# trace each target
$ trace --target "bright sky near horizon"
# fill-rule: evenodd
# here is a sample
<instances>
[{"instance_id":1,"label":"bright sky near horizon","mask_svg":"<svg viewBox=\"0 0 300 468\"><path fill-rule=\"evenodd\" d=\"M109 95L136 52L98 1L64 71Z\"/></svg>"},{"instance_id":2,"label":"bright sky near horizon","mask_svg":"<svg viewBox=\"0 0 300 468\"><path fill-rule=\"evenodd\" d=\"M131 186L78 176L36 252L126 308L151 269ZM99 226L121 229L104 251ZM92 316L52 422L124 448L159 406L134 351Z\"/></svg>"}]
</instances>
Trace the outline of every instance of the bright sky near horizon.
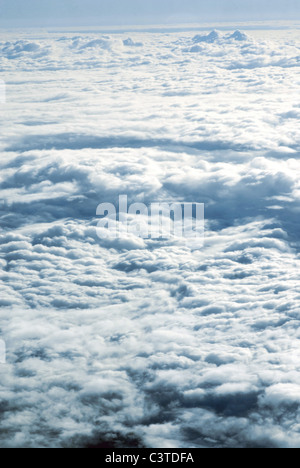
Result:
<instances>
[{"instance_id":1,"label":"bright sky near horizon","mask_svg":"<svg viewBox=\"0 0 300 468\"><path fill-rule=\"evenodd\" d=\"M0 0L0 27L25 26L82 26L99 24L100 25L144 24L167 23L175 23L209 21L218 22L222 21L281 20L300 20L300 0L189 0L134 0L11 0Z\"/></svg>"}]
</instances>

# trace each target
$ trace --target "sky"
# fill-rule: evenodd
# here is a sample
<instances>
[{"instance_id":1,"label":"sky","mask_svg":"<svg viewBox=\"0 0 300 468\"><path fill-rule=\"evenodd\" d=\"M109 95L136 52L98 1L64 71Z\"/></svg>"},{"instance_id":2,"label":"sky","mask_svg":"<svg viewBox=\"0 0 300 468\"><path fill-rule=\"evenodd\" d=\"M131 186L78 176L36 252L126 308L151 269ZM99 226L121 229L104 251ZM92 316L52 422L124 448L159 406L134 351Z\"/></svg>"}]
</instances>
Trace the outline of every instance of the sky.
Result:
<instances>
[{"instance_id":1,"label":"sky","mask_svg":"<svg viewBox=\"0 0 300 468\"><path fill-rule=\"evenodd\" d=\"M207 21L219 21L282 20L295 20L300 19L300 14L299 0L204 0L155 0L147 1L139 0L25 0L0 0L0 27L63 26L112 25L177 23Z\"/></svg>"}]
</instances>

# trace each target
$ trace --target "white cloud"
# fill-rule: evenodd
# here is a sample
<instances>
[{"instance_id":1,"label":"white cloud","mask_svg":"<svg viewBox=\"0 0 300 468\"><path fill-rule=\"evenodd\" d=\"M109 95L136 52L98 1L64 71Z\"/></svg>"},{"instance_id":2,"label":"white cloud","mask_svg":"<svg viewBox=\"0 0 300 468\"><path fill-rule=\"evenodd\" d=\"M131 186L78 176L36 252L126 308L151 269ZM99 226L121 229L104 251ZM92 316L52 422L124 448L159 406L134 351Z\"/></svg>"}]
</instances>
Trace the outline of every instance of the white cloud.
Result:
<instances>
[{"instance_id":1,"label":"white cloud","mask_svg":"<svg viewBox=\"0 0 300 468\"><path fill-rule=\"evenodd\" d=\"M2 128L0 174L1 191L0 274L0 332L7 348L7 364L1 367L0 405L2 421L1 446L82 446L223 447L299 447L299 342L299 213L300 187L298 114L299 44L281 31L275 39L250 38L238 33L219 33L216 41L193 40L194 33L156 34L136 32L128 40L128 35L64 34L35 35L29 32L16 38L0 36L0 64L7 81L6 112L0 115ZM127 194L129 202L188 201L206 203L206 238L204 247L186 240L145 240L123 233L120 239L98 239L96 209L100 202L117 202L120 194Z\"/></svg>"}]
</instances>

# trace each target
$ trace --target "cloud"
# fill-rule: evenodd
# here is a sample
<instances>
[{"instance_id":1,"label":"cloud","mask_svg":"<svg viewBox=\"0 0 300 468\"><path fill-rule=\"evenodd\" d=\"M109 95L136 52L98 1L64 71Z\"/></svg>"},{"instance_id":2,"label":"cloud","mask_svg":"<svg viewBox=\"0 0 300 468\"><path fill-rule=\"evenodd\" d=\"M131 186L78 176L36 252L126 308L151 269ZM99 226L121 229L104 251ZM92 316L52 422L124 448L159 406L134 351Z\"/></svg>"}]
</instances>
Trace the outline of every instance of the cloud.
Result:
<instances>
[{"instance_id":1,"label":"cloud","mask_svg":"<svg viewBox=\"0 0 300 468\"><path fill-rule=\"evenodd\" d=\"M123 39L123 43L125 46L134 47L141 47L144 45L140 42L134 42L130 37L128 38L124 40Z\"/></svg>"},{"instance_id":2,"label":"cloud","mask_svg":"<svg viewBox=\"0 0 300 468\"><path fill-rule=\"evenodd\" d=\"M193 42L196 43L202 43L200 42L209 43L213 43L220 40L220 36L218 32L214 30L215 31L213 31L207 35L197 35L193 38Z\"/></svg>"},{"instance_id":3,"label":"cloud","mask_svg":"<svg viewBox=\"0 0 300 468\"><path fill-rule=\"evenodd\" d=\"M0 173L1 194L0 213L0 338L6 343L7 363L0 366L1 447L299 447L299 377L296 369L299 361L299 174L298 88L299 44L285 31L270 34L254 31L252 39L241 32L219 33L216 41L198 39L216 36L206 32L193 39L194 33L144 33L136 31L131 38L124 34L68 33L39 34L28 32L13 40L9 33L0 46L0 65L7 78L7 111L0 116L2 127ZM206 230L205 245L183 239L142 239L121 229L120 238L98 238L96 208L104 202L117 204L121 194L127 194L129 202L205 202Z\"/></svg>"}]
</instances>

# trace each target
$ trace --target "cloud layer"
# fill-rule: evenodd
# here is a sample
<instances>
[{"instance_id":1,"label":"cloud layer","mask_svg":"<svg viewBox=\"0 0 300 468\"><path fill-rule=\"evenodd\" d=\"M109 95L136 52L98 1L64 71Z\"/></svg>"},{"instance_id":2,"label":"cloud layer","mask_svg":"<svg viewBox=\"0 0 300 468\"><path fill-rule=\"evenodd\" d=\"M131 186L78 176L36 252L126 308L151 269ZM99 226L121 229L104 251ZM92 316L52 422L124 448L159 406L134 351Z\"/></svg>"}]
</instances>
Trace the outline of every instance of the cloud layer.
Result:
<instances>
[{"instance_id":1,"label":"cloud layer","mask_svg":"<svg viewBox=\"0 0 300 468\"><path fill-rule=\"evenodd\" d=\"M2 129L0 173L1 192L0 273L0 331L7 348L7 364L0 366L1 447L299 447L300 396L299 357L299 223L300 181L298 119L300 114L299 91L300 45L291 33L279 32L270 39L237 31L207 33L107 35L81 34L22 34L18 39L8 36L0 38L0 64L7 84L7 102L0 116ZM127 194L130 202L184 201L206 203L206 245L200 248L197 241L173 240L146 240L123 233L119 239L98 239L96 209L98 203L117 201L120 194Z\"/></svg>"}]
</instances>

